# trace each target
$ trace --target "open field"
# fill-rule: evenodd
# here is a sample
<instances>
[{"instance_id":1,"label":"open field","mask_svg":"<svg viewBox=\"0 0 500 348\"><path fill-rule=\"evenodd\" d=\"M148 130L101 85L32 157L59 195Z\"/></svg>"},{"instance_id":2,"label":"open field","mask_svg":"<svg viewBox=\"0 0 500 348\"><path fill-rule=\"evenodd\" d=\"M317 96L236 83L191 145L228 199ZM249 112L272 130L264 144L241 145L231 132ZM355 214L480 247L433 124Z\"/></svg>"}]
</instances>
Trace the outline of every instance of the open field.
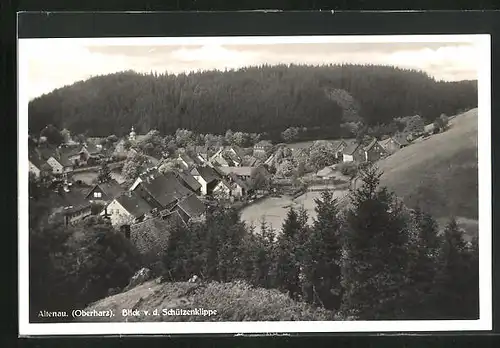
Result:
<instances>
[{"instance_id":1,"label":"open field","mask_svg":"<svg viewBox=\"0 0 500 348\"><path fill-rule=\"evenodd\" d=\"M408 206L413 207L419 204L441 221L445 221L451 216L457 216L467 229L474 229L471 221L478 220L478 156L477 152L478 110L473 109L450 120L450 127L446 132L434 135L421 142L413 144L380 161L377 165L383 172L381 183L395 192L398 196L402 197Z\"/></svg>"},{"instance_id":2,"label":"open field","mask_svg":"<svg viewBox=\"0 0 500 348\"><path fill-rule=\"evenodd\" d=\"M241 219L249 225L254 224L258 229L262 218L276 230L280 230L290 206L297 208L303 206L309 214L309 221L311 224L316 215L314 210L315 206L314 199L319 198L322 193L319 191L310 191L294 199L288 196L284 196L279 198L273 197L266 198L252 205L245 207L241 212ZM335 196L343 196L347 191L335 191Z\"/></svg>"}]
</instances>

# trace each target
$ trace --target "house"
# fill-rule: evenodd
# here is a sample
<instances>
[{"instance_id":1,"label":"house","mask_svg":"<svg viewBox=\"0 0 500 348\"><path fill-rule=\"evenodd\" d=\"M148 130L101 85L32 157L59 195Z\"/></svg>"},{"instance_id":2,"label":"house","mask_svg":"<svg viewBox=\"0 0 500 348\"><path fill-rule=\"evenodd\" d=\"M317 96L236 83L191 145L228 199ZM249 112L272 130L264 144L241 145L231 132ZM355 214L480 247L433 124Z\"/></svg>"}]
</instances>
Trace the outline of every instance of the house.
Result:
<instances>
[{"instance_id":1,"label":"house","mask_svg":"<svg viewBox=\"0 0 500 348\"><path fill-rule=\"evenodd\" d=\"M343 162L373 162L379 159L384 156L387 152L383 148L378 142L377 139L373 138L368 145L364 146L363 144L356 142L352 143L344 150L343 155Z\"/></svg>"},{"instance_id":2,"label":"house","mask_svg":"<svg viewBox=\"0 0 500 348\"><path fill-rule=\"evenodd\" d=\"M87 149L87 146L83 145L78 145L76 146L61 146L59 149L59 154L60 158L65 158L75 166L83 165L87 164L87 162L91 156L91 155Z\"/></svg>"},{"instance_id":3,"label":"house","mask_svg":"<svg viewBox=\"0 0 500 348\"><path fill-rule=\"evenodd\" d=\"M55 220L61 220L66 225L74 224L82 220L86 217L91 215L91 205L85 198L81 191L71 187L71 184L65 182L61 187L57 187L55 191L50 196L51 204L57 208L52 209L50 219Z\"/></svg>"},{"instance_id":4,"label":"house","mask_svg":"<svg viewBox=\"0 0 500 348\"><path fill-rule=\"evenodd\" d=\"M241 163L243 159L246 154L244 150L238 146L234 145L230 145L225 151L235 163Z\"/></svg>"},{"instance_id":5,"label":"house","mask_svg":"<svg viewBox=\"0 0 500 348\"><path fill-rule=\"evenodd\" d=\"M338 159L342 158L343 151L348 147L348 143L344 140L343 139L339 140L336 140L332 142L332 145L334 149L335 158Z\"/></svg>"},{"instance_id":6,"label":"house","mask_svg":"<svg viewBox=\"0 0 500 348\"><path fill-rule=\"evenodd\" d=\"M132 244L134 245L145 260L152 263L156 261L160 261L163 254L169 243L172 231L178 226L186 225L177 211L175 211L160 217L151 218L135 224L130 225L129 237Z\"/></svg>"},{"instance_id":7,"label":"house","mask_svg":"<svg viewBox=\"0 0 500 348\"><path fill-rule=\"evenodd\" d=\"M365 157L364 161L367 162L374 162L385 156L387 153L384 149L378 142L376 138L374 138L368 145L363 148L363 149L365 153Z\"/></svg>"},{"instance_id":8,"label":"house","mask_svg":"<svg viewBox=\"0 0 500 348\"><path fill-rule=\"evenodd\" d=\"M405 134L397 134L381 141L379 141L380 147L381 145L388 154L391 154L399 150L404 147L409 145L409 143Z\"/></svg>"},{"instance_id":9,"label":"house","mask_svg":"<svg viewBox=\"0 0 500 348\"><path fill-rule=\"evenodd\" d=\"M192 158L186 153L180 153L178 156L177 160L184 168L189 170L193 168L193 167L197 165L196 161Z\"/></svg>"},{"instance_id":10,"label":"house","mask_svg":"<svg viewBox=\"0 0 500 348\"><path fill-rule=\"evenodd\" d=\"M251 156L247 155L248 156L245 156L241 164L242 166L255 167L262 164L262 161L254 156L250 155Z\"/></svg>"},{"instance_id":11,"label":"house","mask_svg":"<svg viewBox=\"0 0 500 348\"><path fill-rule=\"evenodd\" d=\"M186 170L182 170L178 169L180 170L172 170L172 171L176 176L179 181L187 188L191 190L193 193L197 194L201 194L201 189L202 185L198 182L190 172Z\"/></svg>"},{"instance_id":12,"label":"house","mask_svg":"<svg viewBox=\"0 0 500 348\"><path fill-rule=\"evenodd\" d=\"M220 179L219 176L215 170L208 166L196 166L191 172L191 174L195 179L201 186L201 195L211 195L214 189L217 185ZM223 168L228 168L227 166Z\"/></svg>"},{"instance_id":13,"label":"house","mask_svg":"<svg viewBox=\"0 0 500 348\"><path fill-rule=\"evenodd\" d=\"M180 183L175 174L169 172L162 175L157 169L150 169L140 175L131 187L129 191L134 191L146 201L152 208L160 211L165 209L170 210L177 202L179 200L193 194L190 190Z\"/></svg>"},{"instance_id":14,"label":"house","mask_svg":"<svg viewBox=\"0 0 500 348\"><path fill-rule=\"evenodd\" d=\"M55 174L64 174L69 173L73 171L73 163L66 157L61 157L57 155L53 155L55 156L51 156L47 161L47 163L52 169L52 173Z\"/></svg>"},{"instance_id":15,"label":"house","mask_svg":"<svg viewBox=\"0 0 500 348\"><path fill-rule=\"evenodd\" d=\"M126 224L136 223L144 220L145 218L152 209L152 207L143 199L139 195L132 191L128 191L121 194L112 200L100 214L101 215L109 218L113 226L119 227L121 225Z\"/></svg>"},{"instance_id":16,"label":"house","mask_svg":"<svg viewBox=\"0 0 500 348\"><path fill-rule=\"evenodd\" d=\"M187 197L186 197L178 202L172 211L177 211L181 217L184 222L195 221L199 221L203 220L205 216L205 212L206 208L203 202L200 201L196 195L193 194Z\"/></svg>"},{"instance_id":17,"label":"house","mask_svg":"<svg viewBox=\"0 0 500 348\"><path fill-rule=\"evenodd\" d=\"M258 166L256 167L221 167L218 169L226 175L224 176L226 176L232 173L239 177L239 178L243 180L247 180L251 177L253 172L257 170L262 172L264 175L268 175L267 171L264 166Z\"/></svg>"},{"instance_id":18,"label":"house","mask_svg":"<svg viewBox=\"0 0 500 348\"><path fill-rule=\"evenodd\" d=\"M268 151L270 151L272 147L273 146L271 142L266 140L262 140L255 144L253 148L253 155L257 157L264 157L267 155Z\"/></svg>"},{"instance_id":19,"label":"house","mask_svg":"<svg viewBox=\"0 0 500 348\"><path fill-rule=\"evenodd\" d=\"M85 198L91 202L109 202L113 200L118 196L124 191L122 187L113 179L106 182L96 184L89 190Z\"/></svg>"},{"instance_id":20,"label":"house","mask_svg":"<svg viewBox=\"0 0 500 348\"><path fill-rule=\"evenodd\" d=\"M251 193L251 188L249 183L245 180L244 180L236 174L234 173L229 173L228 178L228 180L231 185L231 196L238 198L245 196Z\"/></svg>"},{"instance_id":21,"label":"house","mask_svg":"<svg viewBox=\"0 0 500 348\"><path fill-rule=\"evenodd\" d=\"M210 159L209 162L214 166L224 166L222 167L238 166L240 162L235 162L228 153L224 152L224 148L220 148Z\"/></svg>"},{"instance_id":22,"label":"house","mask_svg":"<svg viewBox=\"0 0 500 348\"><path fill-rule=\"evenodd\" d=\"M33 152L32 151L29 155L29 172L34 174L35 178L40 178L41 171L43 166L44 162L38 155L37 153Z\"/></svg>"},{"instance_id":23,"label":"house","mask_svg":"<svg viewBox=\"0 0 500 348\"><path fill-rule=\"evenodd\" d=\"M212 195L217 198L222 199L226 199L232 196L233 191L234 187L225 179L220 177L219 181L215 187L214 187Z\"/></svg>"}]
</instances>

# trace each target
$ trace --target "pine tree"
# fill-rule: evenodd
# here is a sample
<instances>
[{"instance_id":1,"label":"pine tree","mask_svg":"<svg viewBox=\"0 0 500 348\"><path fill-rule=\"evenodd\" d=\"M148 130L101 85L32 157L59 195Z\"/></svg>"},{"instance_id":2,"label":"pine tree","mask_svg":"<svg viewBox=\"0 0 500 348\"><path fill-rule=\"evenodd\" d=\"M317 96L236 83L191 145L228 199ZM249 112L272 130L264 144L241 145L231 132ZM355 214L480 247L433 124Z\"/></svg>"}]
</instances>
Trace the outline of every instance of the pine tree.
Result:
<instances>
[{"instance_id":1,"label":"pine tree","mask_svg":"<svg viewBox=\"0 0 500 348\"><path fill-rule=\"evenodd\" d=\"M302 223L302 219L296 211L292 208L290 208L287 214L286 220L283 224L281 233L278 239L277 281L278 287L288 292L291 298L298 298L301 291L300 278L300 265L298 261L299 255L298 245L299 236L303 227Z\"/></svg>"},{"instance_id":2,"label":"pine tree","mask_svg":"<svg viewBox=\"0 0 500 348\"><path fill-rule=\"evenodd\" d=\"M393 319L402 316L400 288L406 284L407 246L407 222L403 214L403 207L386 188L379 188L380 173L373 167L367 169L362 177L363 185L358 189L351 192L352 207L347 213L347 229L345 233L342 270L342 286L344 290L341 309L346 315L354 316L360 319Z\"/></svg>"},{"instance_id":3,"label":"pine tree","mask_svg":"<svg viewBox=\"0 0 500 348\"><path fill-rule=\"evenodd\" d=\"M429 319L434 317L435 305L433 302L435 287L436 275L439 263L438 262L439 252L441 245L441 240L438 234L438 225L435 219L429 214L423 211L419 207L412 213L413 229L410 238L410 246L408 272L408 285L406 289L405 309L409 319Z\"/></svg>"},{"instance_id":4,"label":"pine tree","mask_svg":"<svg viewBox=\"0 0 500 348\"><path fill-rule=\"evenodd\" d=\"M464 239L463 232L460 228L455 218L451 218L444 231L444 239L439 258L440 266L436 281L436 306L439 311L439 315L440 319L472 319L477 318L477 307L473 305L477 303L477 291L470 295L470 290L478 289L478 282L471 286L470 282L478 271L471 268L471 255L470 250Z\"/></svg>"},{"instance_id":5,"label":"pine tree","mask_svg":"<svg viewBox=\"0 0 500 348\"><path fill-rule=\"evenodd\" d=\"M339 212L336 205L336 201L331 191L324 191L321 195L321 199L315 199L315 205L316 216L307 244L307 272L309 280L312 286L314 303L319 304L329 309L336 309L340 306L341 285L340 287L341 273L340 265L341 251L342 247L340 234L341 230L341 222L339 218Z\"/></svg>"}]
</instances>

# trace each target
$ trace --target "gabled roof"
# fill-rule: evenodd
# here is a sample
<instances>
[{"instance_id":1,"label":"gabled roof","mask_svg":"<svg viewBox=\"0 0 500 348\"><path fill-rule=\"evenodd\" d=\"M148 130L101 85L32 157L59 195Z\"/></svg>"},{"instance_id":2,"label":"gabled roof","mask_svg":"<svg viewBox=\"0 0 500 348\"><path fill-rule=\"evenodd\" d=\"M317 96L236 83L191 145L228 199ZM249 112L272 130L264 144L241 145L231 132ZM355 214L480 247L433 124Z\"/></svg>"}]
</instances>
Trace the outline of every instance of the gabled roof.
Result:
<instances>
[{"instance_id":1,"label":"gabled roof","mask_svg":"<svg viewBox=\"0 0 500 348\"><path fill-rule=\"evenodd\" d=\"M200 201L196 195L193 194L183 199L177 203L177 206L181 209L191 218L195 218L200 216L204 213L206 208L204 204Z\"/></svg>"},{"instance_id":2,"label":"gabled roof","mask_svg":"<svg viewBox=\"0 0 500 348\"><path fill-rule=\"evenodd\" d=\"M90 195L93 190L97 187L99 187L102 191L104 193L109 197L114 198L118 196L124 191L122 187L120 186L116 180L112 179L112 180L103 183L99 183L93 186L88 192L86 196Z\"/></svg>"},{"instance_id":3,"label":"gabled roof","mask_svg":"<svg viewBox=\"0 0 500 348\"><path fill-rule=\"evenodd\" d=\"M405 146L409 144L408 140L407 139L408 134L402 133L397 133L391 138L401 146Z\"/></svg>"},{"instance_id":4,"label":"gabled roof","mask_svg":"<svg viewBox=\"0 0 500 348\"><path fill-rule=\"evenodd\" d=\"M355 141L350 141L352 142L347 143L347 147L344 149L343 153L348 155L352 155L358 148L361 144Z\"/></svg>"},{"instance_id":5,"label":"gabled roof","mask_svg":"<svg viewBox=\"0 0 500 348\"><path fill-rule=\"evenodd\" d=\"M247 190L251 187L250 186L246 181L241 179L239 176L234 173L229 173L228 175L232 182L237 185L241 187L246 190Z\"/></svg>"},{"instance_id":6,"label":"gabled roof","mask_svg":"<svg viewBox=\"0 0 500 348\"><path fill-rule=\"evenodd\" d=\"M245 151L244 153L243 149L236 145L230 145L227 150L233 149L236 154L239 158L241 160L245 155Z\"/></svg>"},{"instance_id":7,"label":"gabled roof","mask_svg":"<svg viewBox=\"0 0 500 348\"><path fill-rule=\"evenodd\" d=\"M367 145L362 148L366 151L369 151L376 143L377 145L377 139L375 138L373 138L368 145Z\"/></svg>"},{"instance_id":8,"label":"gabled roof","mask_svg":"<svg viewBox=\"0 0 500 348\"><path fill-rule=\"evenodd\" d=\"M164 175L155 170L152 170L140 175L142 181L140 184L152 197L164 207L177 200L183 198L191 193L191 191L180 183L176 176L171 172Z\"/></svg>"},{"instance_id":9,"label":"gabled roof","mask_svg":"<svg viewBox=\"0 0 500 348\"><path fill-rule=\"evenodd\" d=\"M334 149L336 152L343 144L348 145L346 141L342 139L337 139L339 140L335 140L331 142Z\"/></svg>"},{"instance_id":10,"label":"gabled roof","mask_svg":"<svg viewBox=\"0 0 500 348\"><path fill-rule=\"evenodd\" d=\"M256 157L252 156L245 156L245 157L242 162L242 166L250 166L250 167L254 166L259 162L261 162Z\"/></svg>"},{"instance_id":11,"label":"gabled roof","mask_svg":"<svg viewBox=\"0 0 500 348\"><path fill-rule=\"evenodd\" d=\"M392 139L390 136L389 138L379 141L379 143L383 148L384 146L384 148L388 146L388 145Z\"/></svg>"},{"instance_id":12,"label":"gabled roof","mask_svg":"<svg viewBox=\"0 0 500 348\"><path fill-rule=\"evenodd\" d=\"M207 183L210 183L219 179L218 175L217 174L211 167L207 166L196 166L191 172L192 175L198 175L202 177Z\"/></svg>"},{"instance_id":13,"label":"gabled roof","mask_svg":"<svg viewBox=\"0 0 500 348\"><path fill-rule=\"evenodd\" d=\"M181 170L176 170L172 172L177 175L178 179L182 180L186 185L190 187L193 191L197 191L201 188L201 184L192 176L190 172Z\"/></svg>"},{"instance_id":14,"label":"gabled roof","mask_svg":"<svg viewBox=\"0 0 500 348\"><path fill-rule=\"evenodd\" d=\"M133 216L137 218L152 210L148 203L137 194L132 191L127 191L115 198L116 201L121 205Z\"/></svg>"},{"instance_id":15,"label":"gabled roof","mask_svg":"<svg viewBox=\"0 0 500 348\"><path fill-rule=\"evenodd\" d=\"M179 153L179 158L181 159L190 166L196 164L195 160L189 156L189 155L185 153L181 153L180 155Z\"/></svg>"},{"instance_id":16,"label":"gabled roof","mask_svg":"<svg viewBox=\"0 0 500 348\"><path fill-rule=\"evenodd\" d=\"M64 208L61 213L70 213L78 211L90 207L90 203L86 200L84 196L80 190L72 189L72 188L67 191L61 190L58 192L52 192L50 197L52 206L55 207Z\"/></svg>"}]
</instances>

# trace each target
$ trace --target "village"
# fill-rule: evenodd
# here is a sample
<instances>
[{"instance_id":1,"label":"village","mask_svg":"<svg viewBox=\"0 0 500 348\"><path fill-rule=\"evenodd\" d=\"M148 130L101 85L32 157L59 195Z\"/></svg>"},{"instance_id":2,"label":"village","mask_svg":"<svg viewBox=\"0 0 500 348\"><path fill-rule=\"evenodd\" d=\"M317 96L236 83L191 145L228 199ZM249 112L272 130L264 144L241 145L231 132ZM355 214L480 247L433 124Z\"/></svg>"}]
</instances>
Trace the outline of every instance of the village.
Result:
<instances>
[{"instance_id":1,"label":"village","mask_svg":"<svg viewBox=\"0 0 500 348\"><path fill-rule=\"evenodd\" d=\"M165 153L155 156L144 154L138 144L149 135L137 135L133 127L128 135L121 139L113 139L111 146L108 138L69 139L57 147L40 142L30 150L29 167L32 178L49 184L53 194L50 200L51 212L49 219L62 221L65 225L77 223L94 214L108 220L142 251L146 252L166 240L165 232L172 223L189 223L203 220L207 211L211 206L224 205L240 209L258 205L258 201L271 197L291 196L298 197L308 191L320 191L326 188L343 192L356 185L359 171L368 163L374 163L413 143L427 139L436 129L435 124L429 124L416 133L400 132L380 138L365 135L362 139L321 140L310 143L273 143L267 140L259 140L253 147L243 148L236 145L226 145L211 150L201 146L179 148L172 154ZM138 169L137 175L127 182L121 174L127 164L140 154L145 161ZM316 167L309 162L319 156ZM252 221L256 222L260 218L256 215Z\"/></svg>"}]
</instances>

